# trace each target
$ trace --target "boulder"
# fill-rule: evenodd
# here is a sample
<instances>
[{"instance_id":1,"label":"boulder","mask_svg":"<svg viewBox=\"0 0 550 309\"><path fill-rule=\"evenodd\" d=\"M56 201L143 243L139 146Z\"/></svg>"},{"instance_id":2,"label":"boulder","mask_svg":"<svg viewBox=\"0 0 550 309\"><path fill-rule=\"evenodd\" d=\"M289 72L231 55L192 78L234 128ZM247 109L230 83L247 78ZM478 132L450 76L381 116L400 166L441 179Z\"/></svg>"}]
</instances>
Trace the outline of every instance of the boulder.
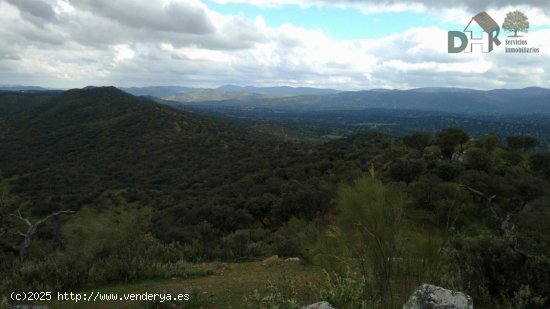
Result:
<instances>
[{"instance_id":1,"label":"boulder","mask_svg":"<svg viewBox=\"0 0 550 309\"><path fill-rule=\"evenodd\" d=\"M270 257L263 260L262 263L263 266L269 266L277 264L281 261L278 255L274 255Z\"/></svg>"},{"instance_id":2,"label":"boulder","mask_svg":"<svg viewBox=\"0 0 550 309\"><path fill-rule=\"evenodd\" d=\"M461 292L449 290L433 285L427 284L423 284L415 290L407 302L403 307L403 309L473 309L473 299L469 296Z\"/></svg>"},{"instance_id":3,"label":"boulder","mask_svg":"<svg viewBox=\"0 0 550 309\"><path fill-rule=\"evenodd\" d=\"M323 302L319 302L306 306L302 307L302 309L335 309L331 304L325 301L321 301Z\"/></svg>"}]
</instances>

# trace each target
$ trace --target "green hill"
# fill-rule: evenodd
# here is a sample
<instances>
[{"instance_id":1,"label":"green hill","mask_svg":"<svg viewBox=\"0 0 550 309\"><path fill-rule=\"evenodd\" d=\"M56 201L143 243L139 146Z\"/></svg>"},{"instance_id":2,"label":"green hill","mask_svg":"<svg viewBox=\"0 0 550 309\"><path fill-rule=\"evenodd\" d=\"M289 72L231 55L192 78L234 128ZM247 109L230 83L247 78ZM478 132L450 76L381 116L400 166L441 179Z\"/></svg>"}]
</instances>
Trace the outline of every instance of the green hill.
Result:
<instances>
[{"instance_id":1,"label":"green hill","mask_svg":"<svg viewBox=\"0 0 550 309\"><path fill-rule=\"evenodd\" d=\"M39 95L33 96L8 94L1 97L1 117L3 126L0 155L3 159L0 165L4 177L12 178L11 184L14 192L23 194L22 198L31 203L37 213L45 213L63 207L77 208L96 203L105 192L120 192L128 200L148 201L160 209L177 203L186 197L205 193L223 183L236 181L244 175L268 164L265 160L255 160L254 157L269 157L276 147L267 136L248 130L243 126L224 121L175 110L127 94L114 88L98 88L85 90L71 90L58 95Z\"/></svg>"},{"instance_id":2,"label":"green hill","mask_svg":"<svg viewBox=\"0 0 550 309\"><path fill-rule=\"evenodd\" d=\"M164 227L157 232L164 240L187 240L193 237L196 224L206 221L213 225L216 233L224 233L259 222L270 212L276 213L276 205L282 204L281 192L288 191L293 192L288 199L313 198L322 187L311 192L307 183L320 185L316 177L308 177L307 172L323 174L315 171L322 163L315 145L283 142L263 128L256 130L255 125L243 124L174 109L129 95L115 88L92 88L81 90L70 90L58 95L1 94L0 99L0 121L2 125L0 145L0 170L12 190L34 215L42 215L58 209L79 209L85 206L98 207L115 196L127 202L158 209L158 222ZM329 204L329 199L311 206L313 210L296 206L293 215L311 217ZM267 202L268 209L254 209L247 197L278 196ZM357 162L349 161L345 170L357 169ZM293 186L283 182L293 179L303 181ZM282 220L289 217L288 213L272 214ZM337 177L330 180L332 186L337 184ZM268 179L279 183L261 184ZM286 175L286 169L292 170L293 175ZM286 207L298 201L284 203Z\"/></svg>"},{"instance_id":3,"label":"green hill","mask_svg":"<svg viewBox=\"0 0 550 309\"><path fill-rule=\"evenodd\" d=\"M185 261L241 261L273 255L298 257L327 271L331 279L308 286L315 295L323 295L339 308L349 308L364 303L390 308L402 305L413 289L423 282L455 287L472 295L481 308L512 307L546 308L549 290L550 262L548 257L550 221L550 154L536 151L538 140L528 136L507 137L506 143L494 134L473 139L458 127L432 132L419 132L398 138L375 132L347 136L322 143L291 138L292 128L219 118L176 109L108 87L70 90L62 93L0 93L0 261L0 293L21 289L61 291L79 290L149 279L184 279L213 272L192 266ZM268 287L266 297L255 291L253 299L286 303L297 295L291 283ZM47 217L56 211L69 209L76 212Z\"/></svg>"}]
</instances>

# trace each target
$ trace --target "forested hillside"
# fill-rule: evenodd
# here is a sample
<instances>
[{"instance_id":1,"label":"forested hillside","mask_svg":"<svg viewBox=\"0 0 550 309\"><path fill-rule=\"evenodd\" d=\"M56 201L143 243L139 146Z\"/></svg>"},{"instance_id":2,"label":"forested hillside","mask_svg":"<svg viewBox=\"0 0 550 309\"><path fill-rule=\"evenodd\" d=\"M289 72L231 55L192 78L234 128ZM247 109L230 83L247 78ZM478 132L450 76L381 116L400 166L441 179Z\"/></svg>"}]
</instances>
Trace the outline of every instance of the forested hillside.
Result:
<instances>
[{"instance_id":1,"label":"forested hillside","mask_svg":"<svg viewBox=\"0 0 550 309\"><path fill-rule=\"evenodd\" d=\"M205 220L213 225L213 229L227 232L240 227L247 227L263 218L264 213L253 215L256 210L248 209L247 190L266 181L274 172L278 175L268 190L289 190L304 199L318 194L302 189L315 182L315 177L308 177L308 170L328 164L319 159L319 150L312 145L289 144L281 143L271 136L249 129L246 125L174 110L148 101L143 101L112 88L98 88L86 90L71 90L59 96L32 96L31 102L26 95L6 95L12 102L3 104L4 136L0 152L3 158L1 169L4 178L9 179L10 190L15 194L21 193L22 202L31 205L29 210L39 215L64 208L78 209L88 205L96 205L102 199L112 195L166 212L180 212L178 216L159 216L163 229L159 232L169 240L189 240L176 237L195 230L194 225ZM280 215L283 220L292 215L308 214L310 218L330 202L326 200L308 210L296 204L294 212ZM304 167L287 175L286 168L300 163ZM284 182L288 180L304 180L294 186ZM356 164L346 169L354 170L358 168Z\"/></svg>"},{"instance_id":2,"label":"forested hillside","mask_svg":"<svg viewBox=\"0 0 550 309\"><path fill-rule=\"evenodd\" d=\"M537 151L538 139L518 134L502 138L491 134L474 139L457 127L396 137L374 132L351 135L320 143L295 138L286 140L273 131L293 132L292 125L259 131L257 123L231 120L175 109L124 93L115 88L94 88L46 94L0 93L0 250L2 276L6 278L0 285L1 292L19 289L65 290L152 278L197 276L186 262L221 260L234 261L278 254L284 257L299 256L304 262L322 266L336 278L332 285L318 287L337 308L356 308L361 303L374 307L394 308L421 282L440 284L470 293L482 307L546 308L550 303L550 242L550 153Z\"/></svg>"}]
</instances>

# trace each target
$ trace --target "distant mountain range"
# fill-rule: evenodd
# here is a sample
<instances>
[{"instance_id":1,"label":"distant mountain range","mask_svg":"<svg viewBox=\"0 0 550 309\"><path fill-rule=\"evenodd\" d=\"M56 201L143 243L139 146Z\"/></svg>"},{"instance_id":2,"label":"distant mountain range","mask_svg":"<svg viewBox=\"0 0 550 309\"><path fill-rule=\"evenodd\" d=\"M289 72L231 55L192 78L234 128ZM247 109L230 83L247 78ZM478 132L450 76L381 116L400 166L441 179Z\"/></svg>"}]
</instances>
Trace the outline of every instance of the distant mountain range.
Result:
<instances>
[{"instance_id":1,"label":"distant mountain range","mask_svg":"<svg viewBox=\"0 0 550 309\"><path fill-rule=\"evenodd\" d=\"M306 87L291 87L287 86L273 87L262 87L246 86L244 87L232 85L224 85L217 88L195 88L176 86L135 87L121 87L120 89L128 93L139 96L153 96L166 99L170 99L185 102L210 101L218 101L232 99L256 99L264 97L283 97L303 95L321 95L334 94L342 92L338 90Z\"/></svg>"},{"instance_id":2,"label":"distant mountain range","mask_svg":"<svg viewBox=\"0 0 550 309\"><path fill-rule=\"evenodd\" d=\"M218 87L217 90L229 92L244 92L260 94L265 95L284 96L299 95L323 95L340 93L341 91L333 89L329 89L306 87L292 87L288 86L270 87L258 87L248 86L244 87L231 85L223 85L225 86Z\"/></svg>"},{"instance_id":3,"label":"distant mountain range","mask_svg":"<svg viewBox=\"0 0 550 309\"><path fill-rule=\"evenodd\" d=\"M153 96L161 98L161 97L172 96L192 91L196 91L201 88L194 88L178 86L150 86L148 87L119 87L119 89L136 96Z\"/></svg>"},{"instance_id":4,"label":"distant mountain range","mask_svg":"<svg viewBox=\"0 0 550 309\"><path fill-rule=\"evenodd\" d=\"M231 107L266 108L281 111L315 111L381 109L398 110L417 110L472 115L550 114L550 89L535 87L520 89L498 89L485 91L461 88L446 88L430 87L405 90L377 89L358 91L341 91L333 89L327 89L303 87L262 87L225 85L217 88L197 88L177 86L123 87L119 89L136 96L155 97L160 102L174 106L180 105L206 105L210 107ZM0 91L32 92L53 91L57 90L39 87L26 86L0 85Z\"/></svg>"},{"instance_id":5,"label":"distant mountain range","mask_svg":"<svg viewBox=\"0 0 550 309\"><path fill-rule=\"evenodd\" d=\"M218 106L258 107L284 111L310 111L379 109L402 110L417 110L474 115L481 114L488 115L497 114L501 115L518 114L550 114L550 89L533 87L521 89L501 89L485 91L455 88L422 88L407 90L389 90L377 89L365 91L343 92L321 95L305 95L278 97L234 98L211 100L205 98L196 100L178 99L178 97L168 97L164 99L179 101L183 105L192 102L195 106L199 101L201 105Z\"/></svg>"},{"instance_id":6,"label":"distant mountain range","mask_svg":"<svg viewBox=\"0 0 550 309\"><path fill-rule=\"evenodd\" d=\"M31 86L13 85L0 85L0 92L14 92L12 91L20 92L34 92L53 91L58 91L57 89L47 88L35 86Z\"/></svg>"}]
</instances>

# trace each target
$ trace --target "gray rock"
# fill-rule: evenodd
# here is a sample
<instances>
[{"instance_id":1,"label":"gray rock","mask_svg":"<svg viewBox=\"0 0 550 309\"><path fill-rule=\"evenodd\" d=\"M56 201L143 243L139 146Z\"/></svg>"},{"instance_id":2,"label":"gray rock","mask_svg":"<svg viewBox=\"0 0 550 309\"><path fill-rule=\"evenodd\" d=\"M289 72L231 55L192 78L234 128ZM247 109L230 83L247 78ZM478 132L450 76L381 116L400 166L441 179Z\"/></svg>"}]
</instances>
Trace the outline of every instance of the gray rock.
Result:
<instances>
[{"instance_id":1,"label":"gray rock","mask_svg":"<svg viewBox=\"0 0 550 309\"><path fill-rule=\"evenodd\" d=\"M321 301L323 302L319 302L302 307L302 309L335 309L331 304L325 301Z\"/></svg>"},{"instance_id":2,"label":"gray rock","mask_svg":"<svg viewBox=\"0 0 550 309\"><path fill-rule=\"evenodd\" d=\"M263 266L271 266L277 264L278 264L282 261L281 260L278 255L274 255L270 257L263 260L262 263Z\"/></svg>"},{"instance_id":3,"label":"gray rock","mask_svg":"<svg viewBox=\"0 0 550 309\"><path fill-rule=\"evenodd\" d=\"M285 262L299 262L301 261L299 257L290 257L286 259L285 258Z\"/></svg>"},{"instance_id":4,"label":"gray rock","mask_svg":"<svg viewBox=\"0 0 550 309\"><path fill-rule=\"evenodd\" d=\"M473 299L469 296L461 292L444 289L444 288L428 284L423 284L415 290L407 302L403 307L403 309L473 309Z\"/></svg>"}]
</instances>

